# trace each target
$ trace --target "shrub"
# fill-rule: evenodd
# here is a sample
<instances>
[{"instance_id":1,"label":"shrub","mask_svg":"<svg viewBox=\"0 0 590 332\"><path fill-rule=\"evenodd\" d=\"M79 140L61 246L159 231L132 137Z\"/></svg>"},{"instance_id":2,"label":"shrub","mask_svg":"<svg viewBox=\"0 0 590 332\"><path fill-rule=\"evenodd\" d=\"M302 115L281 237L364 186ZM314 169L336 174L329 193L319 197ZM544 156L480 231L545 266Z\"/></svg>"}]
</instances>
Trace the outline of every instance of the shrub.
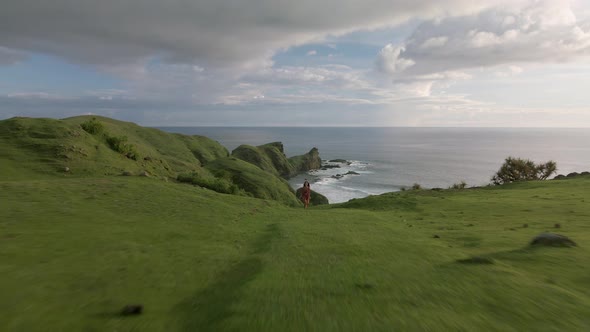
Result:
<instances>
[{"instance_id":1,"label":"shrub","mask_svg":"<svg viewBox=\"0 0 590 332\"><path fill-rule=\"evenodd\" d=\"M465 181L461 181L460 183L456 183L451 186L450 189L462 189L466 188L466 184L467 185Z\"/></svg>"},{"instance_id":2,"label":"shrub","mask_svg":"<svg viewBox=\"0 0 590 332\"><path fill-rule=\"evenodd\" d=\"M104 127L102 123L97 120L96 118L89 119L91 120L86 121L81 124L82 129L89 133L93 135L97 135L102 133L104 131Z\"/></svg>"},{"instance_id":3,"label":"shrub","mask_svg":"<svg viewBox=\"0 0 590 332\"><path fill-rule=\"evenodd\" d=\"M222 178L218 178L211 176L203 176L198 173L194 172L192 173L184 174L180 174L176 177L179 182L188 183L216 191L217 192L222 193L239 195L243 194L243 190L229 180Z\"/></svg>"},{"instance_id":4,"label":"shrub","mask_svg":"<svg viewBox=\"0 0 590 332\"><path fill-rule=\"evenodd\" d=\"M491 180L493 185L498 185L521 181L540 180L544 180L556 172L557 169L555 161L549 161L545 163L537 164L528 159L508 157L506 158L504 163Z\"/></svg>"},{"instance_id":5,"label":"shrub","mask_svg":"<svg viewBox=\"0 0 590 332\"><path fill-rule=\"evenodd\" d=\"M137 151L135 145L127 143L127 136L121 136L117 137L113 136L106 136L106 140L111 149L124 155L128 158L135 160L139 160L139 155Z\"/></svg>"},{"instance_id":6,"label":"shrub","mask_svg":"<svg viewBox=\"0 0 590 332\"><path fill-rule=\"evenodd\" d=\"M420 184L416 183L414 183L412 187L412 190L421 190L422 188Z\"/></svg>"}]
</instances>

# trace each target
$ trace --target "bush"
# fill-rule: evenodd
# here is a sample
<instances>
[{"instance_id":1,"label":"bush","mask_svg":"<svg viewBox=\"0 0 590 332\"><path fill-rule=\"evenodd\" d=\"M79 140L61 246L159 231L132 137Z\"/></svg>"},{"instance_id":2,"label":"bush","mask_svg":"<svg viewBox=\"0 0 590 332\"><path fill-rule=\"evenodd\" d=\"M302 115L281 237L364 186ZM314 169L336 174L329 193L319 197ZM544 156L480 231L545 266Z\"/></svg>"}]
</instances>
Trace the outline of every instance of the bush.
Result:
<instances>
[{"instance_id":1,"label":"bush","mask_svg":"<svg viewBox=\"0 0 590 332\"><path fill-rule=\"evenodd\" d=\"M102 123L97 120L96 118L89 119L91 120L86 121L81 124L82 129L89 133L93 135L97 135L102 133L104 131L104 127Z\"/></svg>"},{"instance_id":2,"label":"bush","mask_svg":"<svg viewBox=\"0 0 590 332\"><path fill-rule=\"evenodd\" d=\"M213 190L220 193L240 195L244 194L242 190L236 185L229 180L222 178L218 178L211 176L203 176L198 173L195 172L187 174L180 174L176 177L179 182L188 183L209 189Z\"/></svg>"},{"instance_id":3,"label":"bush","mask_svg":"<svg viewBox=\"0 0 590 332\"><path fill-rule=\"evenodd\" d=\"M102 134L106 140L107 143L111 149L124 155L130 159L137 160L139 159L139 155L134 145L127 143L127 136L121 136L117 137L113 136L110 136L105 132L103 124L95 118L89 120L84 122L80 125L82 129L89 133L93 135L97 135Z\"/></svg>"},{"instance_id":4,"label":"bush","mask_svg":"<svg viewBox=\"0 0 590 332\"><path fill-rule=\"evenodd\" d=\"M520 181L541 180L545 180L556 172L557 169L555 161L549 161L545 163L537 164L530 160L518 158L508 157L504 163L491 180L493 185L498 185Z\"/></svg>"},{"instance_id":5,"label":"bush","mask_svg":"<svg viewBox=\"0 0 590 332\"><path fill-rule=\"evenodd\" d=\"M117 137L113 136L105 136L107 142L111 149L124 155L128 158L135 160L139 160L139 155L134 145L127 143L127 136L121 136Z\"/></svg>"},{"instance_id":6,"label":"bush","mask_svg":"<svg viewBox=\"0 0 590 332\"><path fill-rule=\"evenodd\" d=\"M456 183L451 186L450 189L462 189L466 188L466 184L467 185L465 181L461 181L460 183Z\"/></svg>"},{"instance_id":7,"label":"bush","mask_svg":"<svg viewBox=\"0 0 590 332\"><path fill-rule=\"evenodd\" d=\"M420 184L416 183L414 183L412 187L412 190L421 190L422 188Z\"/></svg>"}]
</instances>

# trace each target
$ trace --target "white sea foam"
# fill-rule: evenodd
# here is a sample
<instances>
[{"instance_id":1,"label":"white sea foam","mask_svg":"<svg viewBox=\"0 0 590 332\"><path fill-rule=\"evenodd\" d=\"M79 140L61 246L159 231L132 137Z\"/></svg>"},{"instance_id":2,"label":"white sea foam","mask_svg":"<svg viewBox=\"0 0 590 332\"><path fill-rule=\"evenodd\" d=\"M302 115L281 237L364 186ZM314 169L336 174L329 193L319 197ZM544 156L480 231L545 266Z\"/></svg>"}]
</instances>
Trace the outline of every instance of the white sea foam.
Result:
<instances>
[{"instance_id":1,"label":"white sea foam","mask_svg":"<svg viewBox=\"0 0 590 332\"><path fill-rule=\"evenodd\" d=\"M310 178L311 184L313 190L327 197L330 203L338 203L345 202L354 198L362 198L371 195L375 195L398 190L398 187L386 186L369 186L363 185L373 182L369 179L376 172L371 169L373 165L367 162L358 160L351 160L346 163L338 163L330 162L323 164L328 166L337 165L341 167L335 168L329 168L310 171L303 177ZM300 186L301 176L291 180L291 185L295 188ZM354 172L358 174L346 174L349 172ZM339 174L341 176L336 178Z\"/></svg>"}]
</instances>

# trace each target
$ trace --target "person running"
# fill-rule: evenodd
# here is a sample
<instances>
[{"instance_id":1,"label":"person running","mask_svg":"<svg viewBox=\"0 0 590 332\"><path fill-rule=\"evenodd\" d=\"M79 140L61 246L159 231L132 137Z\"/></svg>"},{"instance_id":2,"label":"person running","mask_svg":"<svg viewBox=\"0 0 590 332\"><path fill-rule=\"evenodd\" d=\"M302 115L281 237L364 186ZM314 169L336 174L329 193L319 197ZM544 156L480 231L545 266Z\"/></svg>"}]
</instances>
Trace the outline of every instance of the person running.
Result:
<instances>
[{"instance_id":1,"label":"person running","mask_svg":"<svg viewBox=\"0 0 590 332\"><path fill-rule=\"evenodd\" d=\"M311 195L311 191L309 182L308 182L306 178L305 181L303 185L302 194L302 199L304 204L304 208L307 208L309 205Z\"/></svg>"}]
</instances>

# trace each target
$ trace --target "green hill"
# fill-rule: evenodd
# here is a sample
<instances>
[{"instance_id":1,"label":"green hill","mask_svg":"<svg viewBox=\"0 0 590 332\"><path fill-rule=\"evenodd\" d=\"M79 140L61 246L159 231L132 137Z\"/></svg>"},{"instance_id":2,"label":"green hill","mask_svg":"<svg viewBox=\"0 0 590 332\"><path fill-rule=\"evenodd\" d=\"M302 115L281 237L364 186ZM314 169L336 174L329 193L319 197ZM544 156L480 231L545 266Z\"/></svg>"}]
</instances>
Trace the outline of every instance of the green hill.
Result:
<instances>
[{"instance_id":1,"label":"green hill","mask_svg":"<svg viewBox=\"0 0 590 332\"><path fill-rule=\"evenodd\" d=\"M285 178L291 177L300 172L321 168L321 159L318 151L315 147L306 154L289 158L286 157L282 143L278 142L274 142L256 147L248 145L241 145L232 152L232 156L250 163L266 171L278 176Z\"/></svg>"},{"instance_id":2,"label":"green hill","mask_svg":"<svg viewBox=\"0 0 590 332\"><path fill-rule=\"evenodd\" d=\"M207 165L205 168L217 177L227 179L254 197L275 200L291 206L296 206L301 204L297 199L292 188L284 179L274 176L247 162L233 157L224 158L218 159Z\"/></svg>"},{"instance_id":3,"label":"green hill","mask_svg":"<svg viewBox=\"0 0 590 332\"><path fill-rule=\"evenodd\" d=\"M271 143L258 147L242 146L232 152L234 156L245 161L229 157L228 150L217 142L203 136L175 134L103 117L80 116L62 120L46 119L18 118L0 121L0 157L4 159L0 180L41 178L45 176L81 176L146 175L166 179L176 179L220 192L277 200L288 205L300 204L289 184L281 178L293 176L296 172L285 155L281 143Z\"/></svg>"},{"instance_id":4,"label":"green hill","mask_svg":"<svg viewBox=\"0 0 590 332\"><path fill-rule=\"evenodd\" d=\"M163 133L104 118L97 118L108 137L129 137L118 148L126 153L114 151L104 136L87 132L80 125L92 119L87 117L62 120L18 118L0 122L0 331L487 331L587 331L590 327L590 226L590 176L582 175L554 181L523 182L500 186L459 190L411 190L303 209L282 179L238 158L227 156L227 151L213 141ZM198 180L235 190L238 195L228 195L198 187L161 180L177 172L198 175ZM532 238L545 231L569 236L578 245L570 248L530 246ZM121 309L128 304L142 304L143 314L133 317L120 315ZM142 171L151 164L154 177L116 176L123 170Z\"/></svg>"},{"instance_id":5,"label":"green hill","mask_svg":"<svg viewBox=\"0 0 590 332\"><path fill-rule=\"evenodd\" d=\"M0 121L0 149L1 157L8 162L0 177L4 179L10 179L15 176L34 173L38 175L63 175L67 167L68 175L81 176L118 175L126 171L136 175L145 171L153 175L175 178L178 172L200 171L202 165L220 157L228 157L228 151L217 142L201 136L190 136L166 133L156 129L141 127L135 124L102 117L81 116L62 120L23 118L16 118ZM117 151L109 143L109 138L124 140L124 144L133 147L137 155L132 159ZM81 125L94 119L102 128L99 133L92 134L84 130ZM27 173L11 172L15 170L27 170Z\"/></svg>"},{"instance_id":6,"label":"green hill","mask_svg":"<svg viewBox=\"0 0 590 332\"><path fill-rule=\"evenodd\" d=\"M321 169L321 160L318 149L314 147L306 154L292 157L288 159L293 168L293 172L300 172L317 169Z\"/></svg>"}]
</instances>

